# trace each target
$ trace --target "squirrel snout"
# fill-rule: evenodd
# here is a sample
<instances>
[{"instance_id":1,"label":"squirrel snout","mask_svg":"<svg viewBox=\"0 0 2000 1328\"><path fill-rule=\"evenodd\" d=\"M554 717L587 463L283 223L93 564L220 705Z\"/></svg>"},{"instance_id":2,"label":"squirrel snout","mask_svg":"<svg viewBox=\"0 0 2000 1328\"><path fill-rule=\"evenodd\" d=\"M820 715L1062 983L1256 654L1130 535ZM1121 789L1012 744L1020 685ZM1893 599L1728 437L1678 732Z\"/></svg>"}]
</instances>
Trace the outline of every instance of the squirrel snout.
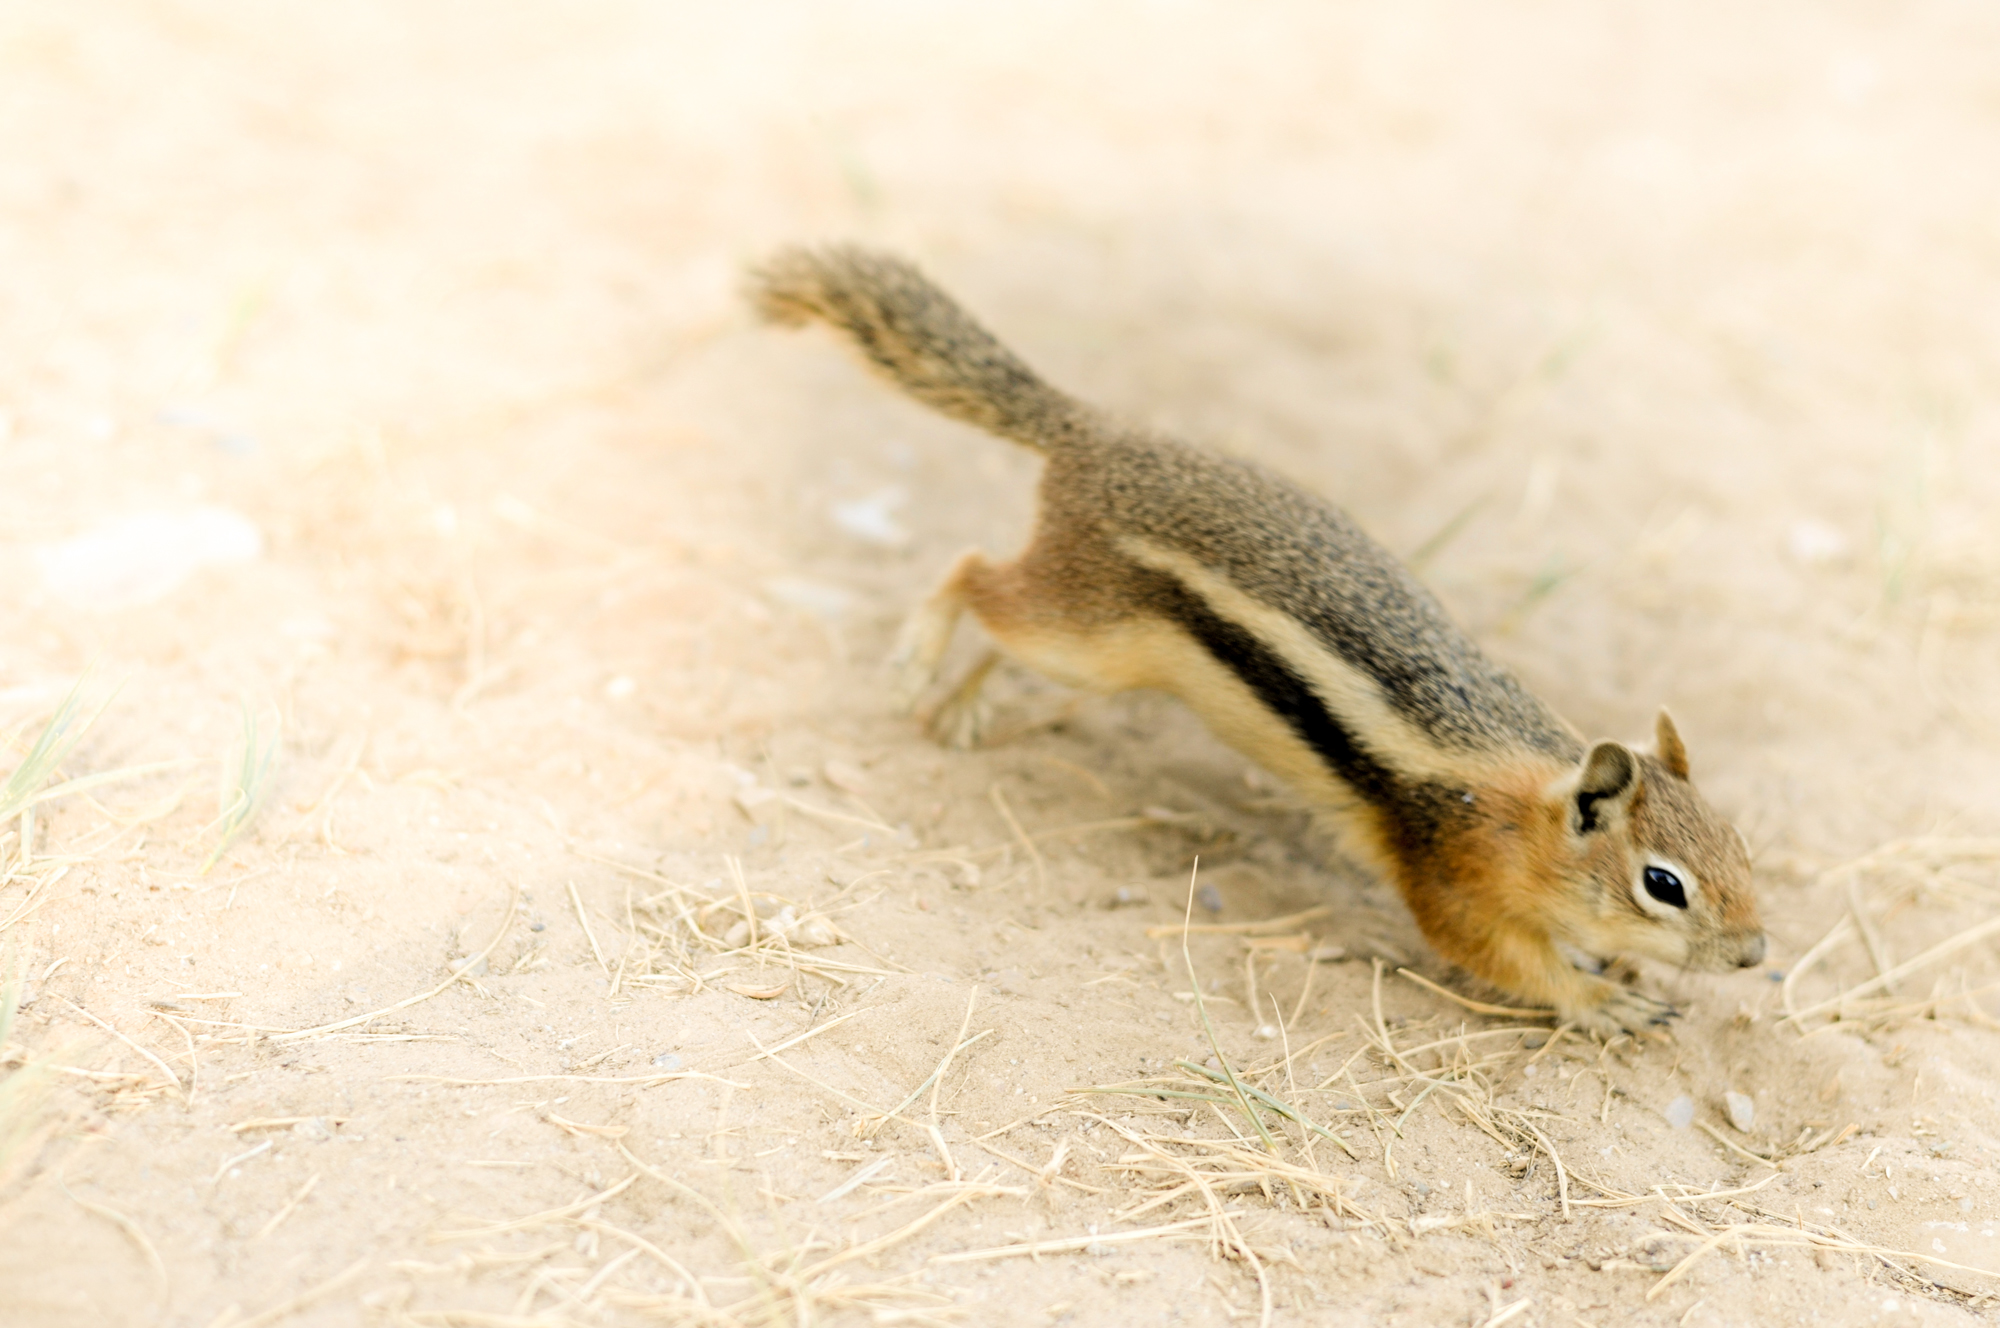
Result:
<instances>
[{"instance_id":1,"label":"squirrel snout","mask_svg":"<svg viewBox=\"0 0 2000 1328\"><path fill-rule=\"evenodd\" d=\"M1765 935L1761 931L1741 942L1737 962L1738 966L1744 968L1754 967L1764 961L1767 948Z\"/></svg>"}]
</instances>

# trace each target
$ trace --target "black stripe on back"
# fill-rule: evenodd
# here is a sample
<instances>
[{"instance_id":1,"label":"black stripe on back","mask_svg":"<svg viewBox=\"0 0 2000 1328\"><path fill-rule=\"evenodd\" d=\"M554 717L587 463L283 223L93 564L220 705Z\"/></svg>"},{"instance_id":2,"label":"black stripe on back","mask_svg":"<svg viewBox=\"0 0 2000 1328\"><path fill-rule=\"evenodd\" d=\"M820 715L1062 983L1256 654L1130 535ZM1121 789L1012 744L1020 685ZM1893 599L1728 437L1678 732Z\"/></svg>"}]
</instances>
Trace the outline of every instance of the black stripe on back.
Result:
<instances>
[{"instance_id":1,"label":"black stripe on back","mask_svg":"<svg viewBox=\"0 0 2000 1328\"><path fill-rule=\"evenodd\" d=\"M1212 656L1227 667L1297 734L1336 774L1370 802L1385 807L1400 802L1398 781L1392 772L1332 714L1307 682L1273 651L1242 626L1217 614L1198 596L1170 575L1154 572L1155 584L1148 587L1148 597L1193 636Z\"/></svg>"}]
</instances>

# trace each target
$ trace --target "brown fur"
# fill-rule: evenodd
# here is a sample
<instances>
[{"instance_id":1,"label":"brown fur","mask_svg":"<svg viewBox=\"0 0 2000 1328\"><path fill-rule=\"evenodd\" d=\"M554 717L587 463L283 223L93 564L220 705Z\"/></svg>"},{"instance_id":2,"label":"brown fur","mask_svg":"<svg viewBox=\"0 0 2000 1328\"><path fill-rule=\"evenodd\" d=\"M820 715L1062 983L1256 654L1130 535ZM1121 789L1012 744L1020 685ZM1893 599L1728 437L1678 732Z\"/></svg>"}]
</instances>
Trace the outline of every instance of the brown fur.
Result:
<instances>
[{"instance_id":1,"label":"brown fur","mask_svg":"<svg viewBox=\"0 0 2000 1328\"><path fill-rule=\"evenodd\" d=\"M1652 756L1609 741L1590 746L1470 641L1410 573L1339 510L1263 469L1119 426L1046 384L907 262L873 250L784 250L751 278L751 300L772 321L834 325L898 386L945 413L1034 448L1046 456L1035 536L1009 564L965 553L906 626L896 652L907 701L930 685L959 615L970 610L1004 652L1064 683L1097 691L1155 687L1185 700L1216 733L1340 818L1355 849L1395 882L1439 953L1506 991L1545 1004L1596 1032L1639 1027L1672 1013L1660 1003L1578 966L1632 951L1687 968L1717 970L1759 962L1764 949L1743 841L1693 790L1683 743L1662 710ZM971 730L981 668L937 720ZM1680 887L1679 905L1646 888L1649 866Z\"/></svg>"}]
</instances>

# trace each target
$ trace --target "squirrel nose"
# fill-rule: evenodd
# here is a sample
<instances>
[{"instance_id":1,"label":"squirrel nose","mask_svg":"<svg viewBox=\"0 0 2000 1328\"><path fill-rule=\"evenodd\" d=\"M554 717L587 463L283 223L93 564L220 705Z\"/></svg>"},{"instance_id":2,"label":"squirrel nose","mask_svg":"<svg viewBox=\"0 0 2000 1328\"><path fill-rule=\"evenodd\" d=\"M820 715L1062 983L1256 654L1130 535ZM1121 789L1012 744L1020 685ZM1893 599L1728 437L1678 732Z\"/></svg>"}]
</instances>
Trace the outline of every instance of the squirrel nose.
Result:
<instances>
[{"instance_id":1,"label":"squirrel nose","mask_svg":"<svg viewBox=\"0 0 2000 1328\"><path fill-rule=\"evenodd\" d=\"M1761 932L1742 942L1739 952L1738 966L1746 968L1756 966L1764 960L1767 948L1765 935Z\"/></svg>"}]
</instances>

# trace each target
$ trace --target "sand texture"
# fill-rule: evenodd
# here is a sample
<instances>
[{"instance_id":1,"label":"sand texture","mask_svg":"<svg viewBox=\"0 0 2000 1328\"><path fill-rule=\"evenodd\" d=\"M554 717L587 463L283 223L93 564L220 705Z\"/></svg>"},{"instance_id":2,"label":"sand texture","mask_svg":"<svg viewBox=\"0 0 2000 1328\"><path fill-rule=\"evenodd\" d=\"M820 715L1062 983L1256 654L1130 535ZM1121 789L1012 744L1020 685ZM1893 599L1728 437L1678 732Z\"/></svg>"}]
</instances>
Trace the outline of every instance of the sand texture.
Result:
<instances>
[{"instance_id":1,"label":"sand texture","mask_svg":"<svg viewBox=\"0 0 2000 1328\"><path fill-rule=\"evenodd\" d=\"M184 1328L1180 1324L1485 1325L1962 1324L2000 1310L2000 225L2000 10L1977 3L807 4L70 2L0 10L0 804L0 1323ZM1016 549L1030 522L1037 459L897 398L821 333L758 327L736 294L741 268L779 244L842 237L909 252L1055 382L1125 418L1263 462L1334 498L1419 570L1466 628L1586 734L1641 740L1670 705L1707 794L1750 838L1772 947L1763 968L1720 977L1643 968L1639 981L1686 1012L1671 1032L1601 1044L1491 1003L1430 953L1392 892L1340 858L1302 807L1160 695L1079 696L1010 666L995 674L987 742L954 750L893 709L884 658L901 617L962 548Z\"/></svg>"}]
</instances>

